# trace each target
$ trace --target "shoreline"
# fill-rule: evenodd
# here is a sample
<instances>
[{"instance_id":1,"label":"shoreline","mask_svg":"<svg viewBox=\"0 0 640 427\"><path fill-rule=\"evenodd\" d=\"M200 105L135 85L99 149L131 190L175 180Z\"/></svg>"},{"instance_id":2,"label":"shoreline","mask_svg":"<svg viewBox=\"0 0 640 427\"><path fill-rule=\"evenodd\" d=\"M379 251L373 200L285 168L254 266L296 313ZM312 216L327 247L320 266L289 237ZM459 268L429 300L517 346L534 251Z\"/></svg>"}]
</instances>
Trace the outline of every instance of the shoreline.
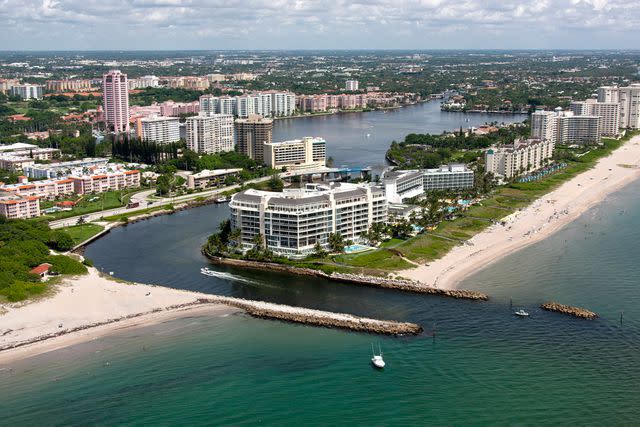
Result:
<instances>
[{"instance_id":1,"label":"shoreline","mask_svg":"<svg viewBox=\"0 0 640 427\"><path fill-rule=\"evenodd\" d=\"M422 332L422 327L414 323L370 318L344 313L333 312L189 291L154 285L125 282L102 276L95 268L90 268L87 275L73 277L56 286L55 293L34 301L0 305L0 317L2 328L0 332L0 365L92 340L129 328L153 325L167 320L204 312L222 315L241 312L253 317L314 326L385 335L415 335Z\"/></svg>"},{"instance_id":2,"label":"shoreline","mask_svg":"<svg viewBox=\"0 0 640 427\"><path fill-rule=\"evenodd\" d=\"M496 223L468 240L467 244L456 246L442 258L416 268L399 271L399 275L421 282L426 286L431 286L443 289L457 289L461 281L474 273L478 272L510 254L545 239L575 220L589 209L605 200L609 195L640 177L640 135L636 135L609 155L599 160L594 167L565 182L553 191L542 196L526 207L506 217L503 225Z\"/></svg>"}]
</instances>

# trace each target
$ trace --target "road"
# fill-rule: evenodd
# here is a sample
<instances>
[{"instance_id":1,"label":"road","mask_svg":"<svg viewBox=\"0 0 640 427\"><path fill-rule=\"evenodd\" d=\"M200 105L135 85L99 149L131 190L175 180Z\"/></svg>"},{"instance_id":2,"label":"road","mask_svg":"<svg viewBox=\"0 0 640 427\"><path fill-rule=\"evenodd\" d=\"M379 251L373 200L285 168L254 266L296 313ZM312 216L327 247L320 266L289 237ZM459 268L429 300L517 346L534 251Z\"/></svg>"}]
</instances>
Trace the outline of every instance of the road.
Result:
<instances>
[{"instance_id":1,"label":"road","mask_svg":"<svg viewBox=\"0 0 640 427\"><path fill-rule=\"evenodd\" d=\"M90 222L98 220L103 217L111 216L126 213L131 214L151 207L185 202L197 199L203 197L210 197L220 193L238 188L240 185L236 184L231 186L213 189L177 197L165 198L161 200L149 198L155 194L156 189L147 190L136 193L132 195L130 202L135 203L139 203L139 207L131 208L121 207L62 219L49 222L50 228L59 228L76 225L80 217L84 216L86 222ZM251 183L256 183L268 180L271 176L267 176L247 181L242 184Z\"/></svg>"}]
</instances>

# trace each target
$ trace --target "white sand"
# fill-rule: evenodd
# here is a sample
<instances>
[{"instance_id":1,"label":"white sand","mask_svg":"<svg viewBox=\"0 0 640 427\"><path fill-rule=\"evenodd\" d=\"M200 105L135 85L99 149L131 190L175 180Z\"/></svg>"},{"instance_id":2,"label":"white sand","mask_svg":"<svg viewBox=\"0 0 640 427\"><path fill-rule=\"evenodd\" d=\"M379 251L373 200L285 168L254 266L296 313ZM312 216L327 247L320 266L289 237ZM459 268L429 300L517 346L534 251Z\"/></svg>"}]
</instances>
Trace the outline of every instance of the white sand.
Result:
<instances>
[{"instance_id":1,"label":"white sand","mask_svg":"<svg viewBox=\"0 0 640 427\"><path fill-rule=\"evenodd\" d=\"M184 310L196 308L174 307L178 305L194 303L200 298L206 298L210 295L193 292L177 290L158 286L122 283L100 276L96 269L90 267L88 275L65 280L61 285L55 285L58 291L53 295L31 303L3 304L0 308L0 328L0 349L23 343L28 343L53 334L63 335L11 349L0 351L0 363L49 351L76 343L93 339L126 327L149 324L180 315ZM239 310L225 305L210 305L196 309L225 313ZM73 329L118 320L118 321L87 329L65 333ZM124 317L138 315L128 319Z\"/></svg>"},{"instance_id":2,"label":"white sand","mask_svg":"<svg viewBox=\"0 0 640 427\"><path fill-rule=\"evenodd\" d=\"M442 258L425 265L399 272L400 275L436 287L446 289L454 289L460 281L467 276L484 268L493 262L524 247L547 237L578 217L591 207L605 199L609 194L640 177L640 136L636 136L615 151L609 156L600 160L595 167L573 178L524 209L513 214L509 218L506 225L493 225L469 240L469 244L457 246Z\"/></svg>"}]
</instances>

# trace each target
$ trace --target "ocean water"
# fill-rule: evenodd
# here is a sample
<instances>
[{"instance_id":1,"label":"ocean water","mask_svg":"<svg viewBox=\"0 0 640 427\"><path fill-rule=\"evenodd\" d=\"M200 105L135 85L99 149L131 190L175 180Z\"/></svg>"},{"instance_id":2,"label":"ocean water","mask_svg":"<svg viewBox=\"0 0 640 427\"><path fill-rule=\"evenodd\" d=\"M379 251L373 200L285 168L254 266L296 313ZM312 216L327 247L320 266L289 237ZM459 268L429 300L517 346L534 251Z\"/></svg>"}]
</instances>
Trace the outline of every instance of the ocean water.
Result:
<instances>
[{"instance_id":1,"label":"ocean water","mask_svg":"<svg viewBox=\"0 0 640 427\"><path fill-rule=\"evenodd\" d=\"M216 267L216 278L199 274L200 267L209 265L198 249L228 211L226 206L210 205L118 228L88 247L86 253L101 268L125 279L335 311L420 323L426 331L417 337L384 337L256 319L241 313L226 315L192 315L147 327L127 329L104 338L0 366L0 425L141 425L250 424L283 425L370 424L519 425L636 425L640 416L640 294L640 180L615 193L551 237L492 264L466 279L461 287L482 290L492 296L489 302L460 301L438 297L415 295L271 273ZM539 304L550 299L595 310L602 316L592 322L538 310ZM382 371L373 370L369 362L372 343L381 345L388 366ZM516 317L511 312L523 306L532 316L526 319Z\"/></svg>"}]
</instances>

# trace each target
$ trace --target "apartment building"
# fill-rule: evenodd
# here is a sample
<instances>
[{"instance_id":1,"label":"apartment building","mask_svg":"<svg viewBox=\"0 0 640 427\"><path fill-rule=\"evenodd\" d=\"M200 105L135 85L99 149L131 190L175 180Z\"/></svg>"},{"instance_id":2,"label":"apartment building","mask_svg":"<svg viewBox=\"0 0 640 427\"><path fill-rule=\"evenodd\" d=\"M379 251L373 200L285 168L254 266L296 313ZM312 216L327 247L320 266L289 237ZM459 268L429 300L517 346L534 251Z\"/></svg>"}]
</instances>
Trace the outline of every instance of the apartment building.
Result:
<instances>
[{"instance_id":1,"label":"apartment building","mask_svg":"<svg viewBox=\"0 0 640 427\"><path fill-rule=\"evenodd\" d=\"M531 116L531 135L533 139L540 139L552 141L556 144L564 144L568 145L577 144L593 144L601 142L601 135L600 126L601 120L599 116L591 115L575 115L570 111L563 111L561 107L557 107L553 112L539 110L534 112Z\"/></svg>"},{"instance_id":2,"label":"apartment building","mask_svg":"<svg viewBox=\"0 0 640 427\"><path fill-rule=\"evenodd\" d=\"M19 96L22 100L37 99L43 99L44 85L24 84L20 84L18 85L13 85L10 90L13 96Z\"/></svg>"},{"instance_id":3,"label":"apartment building","mask_svg":"<svg viewBox=\"0 0 640 427\"><path fill-rule=\"evenodd\" d=\"M598 116L600 119L599 127L601 136L616 136L619 132L619 114L620 106L618 103L610 102L599 102L594 99L589 99L584 101L575 101L570 104L570 111L576 116Z\"/></svg>"},{"instance_id":4,"label":"apartment building","mask_svg":"<svg viewBox=\"0 0 640 427\"><path fill-rule=\"evenodd\" d=\"M625 87L610 86L606 86L598 88L598 102L611 103L615 103L619 104L619 127L626 128L636 129L640 128L640 84L635 83Z\"/></svg>"},{"instance_id":5,"label":"apartment building","mask_svg":"<svg viewBox=\"0 0 640 427\"><path fill-rule=\"evenodd\" d=\"M260 162L264 162L264 143L272 143L273 125L273 120L257 115L251 115L246 119L235 119L236 148L237 151L244 154L249 157Z\"/></svg>"},{"instance_id":6,"label":"apartment building","mask_svg":"<svg viewBox=\"0 0 640 427\"><path fill-rule=\"evenodd\" d=\"M23 197L36 197L50 200L62 196L70 195L74 193L74 184L73 180L68 178L60 179L41 180L30 182L23 176L19 183L0 185L0 195L7 194L11 194Z\"/></svg>"},{"instance_id":7,"label":"apartment building","mask_svg":"<svg viewBox=\"0 0 640 427\"><path fill-rule=\"evenodd\" d=\"M36 164L24 167L23 172L30 178L35 178L39 179L64 177L70 174L75 170L103 168L107 165L109 159L105 158L84 158L86 159L48 164Z\"/></svg>"},{"instance_id":8,"label":"apartment building","mask_svg":"<svg viewBox=\"0 0 640 427\"><path fill-rule=\"evenodd\" d=\"M40 209L38 197L3 196L5 197L0 197L0 216L10 219L22 219L35 218L40 216Z\"/></svg>"},{"instance_id":9,"label":"apartment building","mask_svg":"<svg viewBox=\"0 0 640 427\"><path fill-rule=\"evenodd\" d=\"M136 132L141 139L155 142L159 144L166 144L180 141L180 122L178 117L164 117L153 116L139 119L136 123Z\"/></svg>"},{"instance_id":10,"label":"apartment building","mask_svg":"<svg viewBox=\"0 0 640 427\"><path fill-rule=\"evenodd\" d=\"M129 116L129 99L127 75L118 70L111 70L103 76L103 84L102 82L104 117L105 121L111 130L117 133L123 132L130 133Z\"/></svg>"},{"instance_id":11,"label":"apartment building","mask_svg":"<svg viewBox=\"0 0 640 427\"><path fill-rule=\"evenodd\" d=\"M357 80L347 80L345 83L345 90L348 91L358 91L359 89L359 81Z\"/></svg>"},{"instance_id":12,"label":"apartment building","mask_svg":"<svg viewBox=\"0 0 640 427\"><path fill-rule=\"evenodd\" d=\"M69 91L73 92L82 91L87 91L92 89L92 84L91 80L87 79L63 79L61 80L50 80L46 81L46 87L47 91L52 92L65 92Z\"/></svg>"},{"instance_id":13,"label":"apartment building","mask_svg":"<svg viewBox=\"0 0 640 427\"><path fill-rule=\"evenodd\" d=\"M265 117L274 117L289 116L295 114L295 95L288 92L267 91L243 95L234 97L224 96L204 95L200 97L200 111L209 114L232 114L242 119L254 114Z\"/></svg>"},{"instance_id":14,"label":"apartment building","mask_svg":"<svg viewBox=\"0 0 640 427\"><path fill-rule=\"evenodd\" d=\"M0 145L0 169L3 169L13 171L21 171L26 166L34 165L36 160L51 160L60 154L60 149L44 148L40 148L34 144L14 143L14 144Z\"/></svg>"},{"instance_id":15,"label":"apartment building","mask_svg":"<svg viewBox=\"0 0 640 427\"><path fill-rule=\"evenodd\" d=\"M293 258L306 256L314 251L314 247L318 243L324 248L328 248L328 238L331 233L340 233L345 240L361 241L363 235L374 223L384 223L387 219L388 205L382 189L366 184L355 184L338 183L329 185L308 184L302 189L289 190L281 193L249 189L235 194L230 202L232 227L241 231L241 248L246 251L253 247L253 240L258 233L263 236L267 248L276 254Z\"/></svg>"},{"instance_id":16,"label":"apartment building","mask_svg":"<svg viewBox=\"0 0 640 427\"><path fill-rule=\"evenodd\" d=\"M132 90L133 89L142 89L150 87L154 88L159 86L160 79L156 76L152 75L143 76L138 78L128 80L128 89Z\"/></svg>"},{"instance_id":17,"label":"apartment building","mask_svg":"<svg viewBox=\"0 0 640 427\"><path fill-rule=\"evenodd\" d=\"M187 102L181 102L167 101L160 104L160 115L167 117L178 117L182 114L198 114L200 110L200 105L199 101Z\"/></svg>"},{"instance_id":18,"label":"apartment building","mask_svg":"<svg viewBox=\"0 0 640 427\"><path fill-rule=\"evenodd\" d=\"M137 170L129 170L125 171L121 171L107 172L102 174L75 176L68 177L73 181L75 193L79 194L98 193L123 189L128 188L135 188L140 186L140 172Z\"/></svg>"},{"instance_id":19,"label":"apartment building","mask_svg":"<svg viewBox=\"0 0 640 427\"><path fill-rule=\"evenodd\" d=\"M200 115L186 118L187 147L191 150L201 153L211 154L228 151L233 151L235 135L233 116L228 114L216 114L206 115L201 112Z\"/></svg>"},{"instance_id":20,"label":"apartment building","mask_svg":"<svg viewBox=\"0 0 640 427\"><path fill-rule=\"evenodd\" d=\"M264 154L263 158L266 165L271 168L276 169L281 169L286 167L289 170L299 170L320 168L326 166L326 141L318 137L306 137L302 139L267 143L263 144Z\"/></svg>"},{"instance_id":21,"label":"apartment building","mask_svg":"<svg viewBox=\"0 0 640 427\"><path fill-rule=\"evenodd\" d=\"M486 172L490 172L497 176L510 179L518 175L536 170L543 166L553 155L554 145L553 140L547 140L533 139L523 140L519 139L510 144L490 148L485 154L485 166Z\"/></svg>"}]
</instances>

